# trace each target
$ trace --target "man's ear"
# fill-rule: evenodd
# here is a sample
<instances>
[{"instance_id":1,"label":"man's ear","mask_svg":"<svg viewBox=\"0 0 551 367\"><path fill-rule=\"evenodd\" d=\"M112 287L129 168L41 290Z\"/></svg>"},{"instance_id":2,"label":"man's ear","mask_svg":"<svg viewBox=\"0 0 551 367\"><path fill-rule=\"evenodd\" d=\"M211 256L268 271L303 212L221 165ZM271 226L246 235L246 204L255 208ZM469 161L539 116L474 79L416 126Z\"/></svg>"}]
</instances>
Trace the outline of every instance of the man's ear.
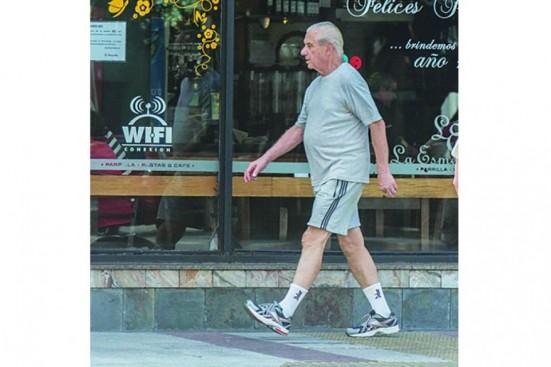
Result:
<instances>
[{"instance_id":1,"label":"man's ear","mask_svg":"<svg viewBox=\"0 0 551 367\"><path fill-rule=\"evenodd\" d=\"M334 49L336 53L336 51L333 44L329 42L327 42L324 44L325 48L325 54L326 56L330 56Z\"/></svg>"}]
</instances>

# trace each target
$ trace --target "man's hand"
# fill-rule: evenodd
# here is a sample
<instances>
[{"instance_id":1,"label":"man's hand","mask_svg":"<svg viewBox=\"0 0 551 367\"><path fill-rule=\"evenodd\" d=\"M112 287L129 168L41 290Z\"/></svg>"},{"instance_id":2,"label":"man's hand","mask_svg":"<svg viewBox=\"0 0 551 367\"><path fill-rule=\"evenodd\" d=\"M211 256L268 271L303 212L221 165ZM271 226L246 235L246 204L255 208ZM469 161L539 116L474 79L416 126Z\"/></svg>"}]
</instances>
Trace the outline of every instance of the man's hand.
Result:
<instances>
[{"instance_id":1,"label":"man's hand","mask_svg":"<svg viewBox=\"0 0 551 367\"><path fill-rule=\"evenodd\" d=\"M378 179L379 189L384 193L390 197L394 197L396 195L398 187L394 178L390 172L388 172L384 173L378 174Z\"/></svg>"},{"instance_id":2,"label":"man's hand","mask_svg":"<svg viewBox=\"0 0 551 367\"><path fill-rule=\"evenodd\" d=\"M275 144L258 159L250 163L244 173L244 181L247 183L255 179L262 170L267 166L269 162L273 161L287 152L291 150L301 143L303 138L304 128L300 127L297 125L293 125L281 136Z\"/></svg>"},{"instance_id":3,"label":"man's hand","mask_svg":"<svg viewBox=\"0 0 551 367\"><path fill-rule=\"evenodd\" d=\"M260 157L260 158L250 163L247 168L244 172L244 182L247 183L255 179L262 170L266 167L269 162L262 157Z\"/></svg>"}]
</instances>

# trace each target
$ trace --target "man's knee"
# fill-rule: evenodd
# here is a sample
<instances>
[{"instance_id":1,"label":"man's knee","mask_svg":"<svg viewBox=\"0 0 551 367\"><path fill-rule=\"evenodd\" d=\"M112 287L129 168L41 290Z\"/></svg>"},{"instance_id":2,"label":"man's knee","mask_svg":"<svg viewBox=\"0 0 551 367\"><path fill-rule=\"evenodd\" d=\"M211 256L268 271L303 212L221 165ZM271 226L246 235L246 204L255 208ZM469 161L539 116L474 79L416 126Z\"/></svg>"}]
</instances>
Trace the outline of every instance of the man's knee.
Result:
<instances>
[{"instance_id":1,"label":"man's knee","mask_svg":"<svg viewBox=\"0 0 551 367\"><path fill-rule=\"evenodd\" d=\"M349 235L343 236L339 235L338 237L338 241L342 251L345 255L350 255L354 254L364 246L363 242L361 243L353 238L353 237Z\"/></svg>"},{"instance_id":2,"label":"man's knee","mask_svg":"<svg viewBox=\"0 0 551 367\"><path fill-rule=\"evenodd\" d=\"M309 226L303 234L301 242L303 248L308 248L315 247L324 246L326 242L330 235L327 231L314 227Z\"/></svg>"}]
</instances>

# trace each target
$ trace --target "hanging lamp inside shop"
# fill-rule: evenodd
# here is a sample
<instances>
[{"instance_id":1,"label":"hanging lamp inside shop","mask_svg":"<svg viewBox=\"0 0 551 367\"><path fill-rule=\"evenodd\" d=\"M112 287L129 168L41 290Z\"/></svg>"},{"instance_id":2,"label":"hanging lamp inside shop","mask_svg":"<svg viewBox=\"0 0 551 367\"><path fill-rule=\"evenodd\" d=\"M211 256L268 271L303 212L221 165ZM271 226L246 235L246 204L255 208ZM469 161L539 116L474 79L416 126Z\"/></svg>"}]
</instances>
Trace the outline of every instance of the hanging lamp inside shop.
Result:
<instances>
[{"instance_id":1,"label":"hanging lamp inside shop","mask_svg":"<svg viewBox=\"0 0 551 367\"><path fill-rule=\"evenodd\" d=\"M268 29L270 26L271 22L271 18L268 16L266 16L260 19L260 24L263 29Z\"/></svg>"}]
</instances>

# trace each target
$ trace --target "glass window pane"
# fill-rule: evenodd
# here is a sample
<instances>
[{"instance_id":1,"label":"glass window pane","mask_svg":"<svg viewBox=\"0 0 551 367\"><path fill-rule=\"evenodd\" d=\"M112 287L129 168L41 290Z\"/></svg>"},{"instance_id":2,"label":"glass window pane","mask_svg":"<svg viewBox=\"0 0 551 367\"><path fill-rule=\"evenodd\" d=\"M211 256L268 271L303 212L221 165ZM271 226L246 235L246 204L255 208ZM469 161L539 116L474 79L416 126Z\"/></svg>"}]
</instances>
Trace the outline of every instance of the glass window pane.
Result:
<instances>
[{"instance_id":1,"label":"glass window pane","mask_svg":"<svg viewBox=\"0 0 551 367\"><path fill-rule=\"evenodd\" d=\"M369 185L360 202L359 214L362 230L368 247L376 251L393 252L457 252L457 201L451 182L454 165L451 151L458 138L458 41L457 34L458 18L456 1L436 1L432 3L411 1L396 2L393 7L380 2L351 1L242 1L236 4L235 95L234 104L234 175L240 176L249 163L267 151L288 128L294 125L300 112L306 88L318 76L317 72L308 69L300 53L306 29L314 23L329 20L338 26L343 34L346 59L367 82L376 105L385 122L389 149L390 168L399 183L402 192L411 192L398 199L377 199L383 196L374 182ZM301 144L268 166L255 182L234 187L234 231L243 250L279 249L300 250L300 240L309 218L313 203L304 148ZM371 181L376 178L375 154L371 145ZM329 250L339 250L334 237ZM431 182L422 188L421 182Z\"/></svg>"},{"instance_id":2,"label":"glass window pane","mask_svg":"<svg viewBox=\"0 0 551 367\"><path fill-rule=\"evenodd\" d=\"M92 0L91 5L91 134L92 218L91 239L92 249L139 247L154 250L208 251L217 249L218 198L216 192L218 165L220 111L220 7L196 1L163 2L157 1L121 2L102 0Z\"/></svg>"}]
</instances>

